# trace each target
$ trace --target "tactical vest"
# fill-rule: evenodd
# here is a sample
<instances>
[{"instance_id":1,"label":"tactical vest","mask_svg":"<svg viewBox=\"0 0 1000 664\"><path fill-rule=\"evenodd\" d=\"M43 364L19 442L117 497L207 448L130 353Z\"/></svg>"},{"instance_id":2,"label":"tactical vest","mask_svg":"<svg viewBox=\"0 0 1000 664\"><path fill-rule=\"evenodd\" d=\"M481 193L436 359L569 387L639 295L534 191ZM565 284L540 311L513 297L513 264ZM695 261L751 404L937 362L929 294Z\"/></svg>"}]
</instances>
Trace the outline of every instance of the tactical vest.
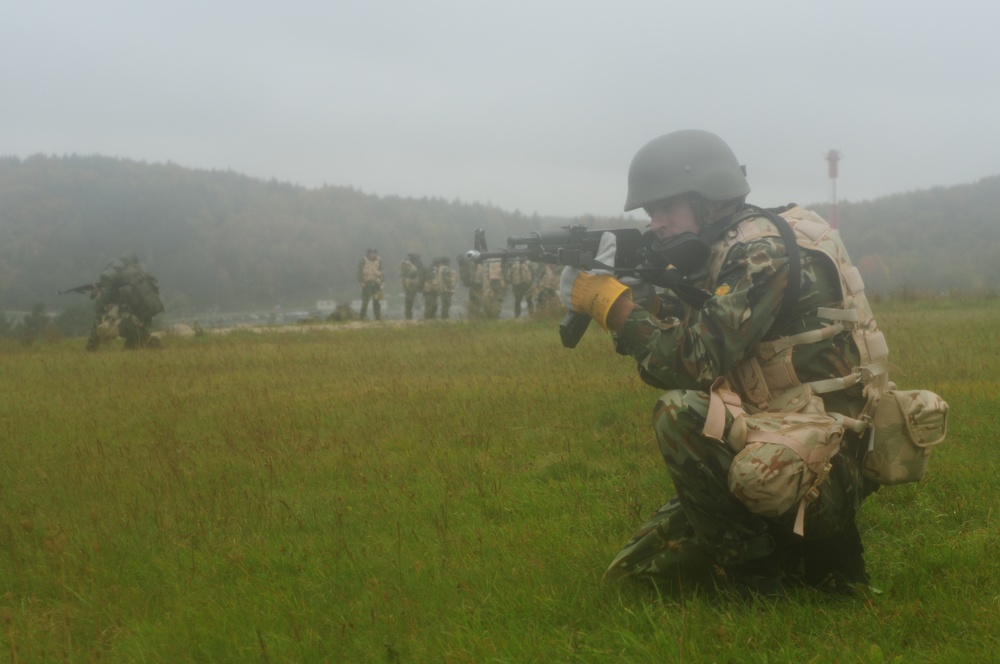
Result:
<instances>
[{"instance_id":1,"label":"tactical vest","mask_svg":"<svg viewBox=\"0 0 1000 664\"><path fill-rule=\"evenodd\" d=\"M438 293L441 289L440 270L440 266L434 266L427 271L424 282L424 293Z\"/></svg>"},{"instance_id":2,"label":"tactical vest","mask_svg":"<svg viewBox=\"0 0 1000 664\"><path fill-rule=\"evenodd\" d=\"M457 284L457 277L454 269L448 265L441 265L439 269L439 281L442 292L454 292Z\"/></svg>"},{"instance_id":3,"label":"tactical vest","mask_svg":"<svg viewBox=\"0 0 1000 664\"><path fill-rule=\"evenodd\" d=\"M510 270L510 283L513 285L530 284L532 281L532 273L530 264L524 260L512 262Z\"/></svg>"},{"instance_id":4,"label":"tactical vest","mask_svg":"<svg viewBox=\"0 0 1000 664\"><path fill-rule=\"evenodd\" d=\"M487 282L496 281L503 283L504 279L504 271L502 262L499 260L486 260L483 265L484 277Z\"/></svg>"},{"instance_id":5,"label":"tactical vest","mask_svg":"<svg viewBox=\"0 0 1000 664\"><path fill-rule=\"evenodd\" d=\"M861 416L868 415L874 404L888 385L888 348L883 334L878 328L864 292L864 285L859 271L851 262L838 232L816 213L797 206L780 214L791 226L799 247L824 257L835 267L839 277L842 304L836 308L820 307L816 314L827 323L822 328L758 343L754 350L753 355L736 366L727 376L747 400L763 410L784 391L795 386L807 384L814 393L821 394L841 390L859 383L863 384L867 403ZM848 375L804 383L796 375L792 360L796 347L833 338L845 330L849 331L860 355L860 363ZM780 237L780 232L773 222L755 212L749 212L723 235L713 246L709 264L710 282L714 287L730 249L737 244L745 244L762 237Z\"/></svg>"},{"instance_id":6,"label":"tactical vest","mask_svg":"<svg viewBox=\"0 0 1000 664\"><path fill-rule=\"evenodd\" d=\"M402 283L404 290L412 291L419 290L422 284L421 271L414 263L408 260L404 260L400 266L400 271Z\"/></svg>"},{"instance_id":7,"label":"tactical vest","mask_svg":"<svg viewBox=\"0 0 1000 664\"><path fill-rule=\"evenodd\" d=\"M365 256L362 260L361 275L363 283L375 283L379 284L384 280L379 257L371 261Z\"/></svg>"},{"instance_id":8,"label":"tactical vest","mask_svg":"<svg viewBox=\"0 0 1000 664\"><path fill-rule=\"evenodd\" d=\"M481 290L482 286L482 274L483 272L482 265L470 259L464 259L460 265L460 276L463 286L472 290Z\"/></svg>"}]
</instances>

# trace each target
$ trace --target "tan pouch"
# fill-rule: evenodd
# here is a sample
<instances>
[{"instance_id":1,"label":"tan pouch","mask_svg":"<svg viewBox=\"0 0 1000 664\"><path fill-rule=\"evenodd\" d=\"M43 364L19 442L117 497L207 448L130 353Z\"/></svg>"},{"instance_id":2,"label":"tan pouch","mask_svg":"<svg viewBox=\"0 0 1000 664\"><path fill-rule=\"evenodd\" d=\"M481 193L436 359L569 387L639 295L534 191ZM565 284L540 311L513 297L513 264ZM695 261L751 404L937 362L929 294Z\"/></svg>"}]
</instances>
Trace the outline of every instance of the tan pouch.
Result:
<instances>
[{"instance_id":1,"label":"tan pouch","mask_svg":"<svg viewBox=\"0 0 1000 664\"><path fill-rule=\"evenodd\" d=\"M831 416L825 412L821 399L813 394L807 385L801 385L786 391L771 402L770 407L776 410L748 414L741 408L739 397L732 392L726 382L717 380L712 388L709 412L703 434L729 445L736 454L727 473L730 492L752 512L768 518L775 518L794 511L796 516L793 532L803 535L806 506L819 497L819 491L831 468L831 458L839 452L846 426L858 427L863 423ZM726 441L721 437L725 409L734 417Z\"/></svg>"},{"instance_id":2,"label":"tan pouch","mask_svg":"<svg viewBox=\"0 0 1000 664\"><path fill-rule=\"evenodd\" d=\"M948 405L939 395L926 390L890 390L883 394L876 406L870 438L869 448L862 462L862 474L869 479L885 485L892 485L921 480L925 475L929 458L934 447L943 442L946 436Z\"/></svg>"}]
</instances>

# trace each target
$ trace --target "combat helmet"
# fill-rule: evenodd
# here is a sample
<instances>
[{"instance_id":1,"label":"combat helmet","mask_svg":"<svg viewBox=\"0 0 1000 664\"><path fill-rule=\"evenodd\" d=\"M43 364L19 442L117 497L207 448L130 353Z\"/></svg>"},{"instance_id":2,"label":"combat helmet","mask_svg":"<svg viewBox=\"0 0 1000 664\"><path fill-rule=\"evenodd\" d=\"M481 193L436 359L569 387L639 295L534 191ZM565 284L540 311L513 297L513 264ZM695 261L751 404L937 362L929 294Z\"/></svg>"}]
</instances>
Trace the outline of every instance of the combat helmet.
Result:
<instances>
[{"instance_id":1,"label":"combat helmet","mask_svg":"<svg viewBox=\"0 0 1000 664\"><path fill-rule=\"evenodd\" d=\"M624 211L631 211L680 194L695 193L710 201L724 201L745 196L751 191L744 170L729 146L715 134L702 130L682 130L663 135L648 142L633 156L628 175L628 191Z\"/></svg>"}]
</instances>

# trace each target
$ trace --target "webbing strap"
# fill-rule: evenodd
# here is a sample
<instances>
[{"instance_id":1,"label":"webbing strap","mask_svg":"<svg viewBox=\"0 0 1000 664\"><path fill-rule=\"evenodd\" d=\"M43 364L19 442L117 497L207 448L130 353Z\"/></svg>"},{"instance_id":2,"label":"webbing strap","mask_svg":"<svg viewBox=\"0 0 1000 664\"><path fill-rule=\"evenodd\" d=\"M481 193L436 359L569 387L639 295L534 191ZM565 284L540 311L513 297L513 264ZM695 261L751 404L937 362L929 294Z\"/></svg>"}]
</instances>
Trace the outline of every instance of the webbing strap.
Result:
<instances>
[{"instance_id":1,"label":"webbing strap","mask_svg":"<svg viewBox=\"0 0 1000 664\"><path fill-rule=\"evenodd\" d=\"M728 381L723 377L717 377L710 389L710 401L705 424L702 431L703 435L723 444L723 438L725 426L725 415L727 410L732 414L734 418L745 413L740 396L731 391Z\"/></svg>"},{"instance_id":2,"label":"webbing strap","mask_svg":"<svg viewBox=\"0 0 1000 664\"><path fill-rule=\"evenodd\" d=\"M857 310L853 308L849 309L845 309L822 307L817 307L817 317L829 320L837 320L855 323L859 321L859 315Z\"/></svg>"},{"instance_id":3,"label":"webbing strap","mask_svg":"<svg viewBox=\"0 0 1000 664\"><path fill-rule=\"evenodd\" d=\"M841 322L835 324L789 336L784 337L780 337L774 340L760 343L760 348L775 355L786 349L799 345L813 343L833 338L846 328Z\"/></svg>"},{"instance_id":4,"label":"webbing strap","mask_svg":"<svg viewBox=\"0 0 1000 664\"><path fill-rule=\"evenodd\" d=\"M788 221L772 210L765 209L754 206L747 206L754 209L765 216L777 227L785 247L789 262L788 282L782 298L782 302L772 325L786 322L788 316L797 302L800 294L801 282L801 262L800 251L794 231Z\"/></svg>"},{"instance_id":5,"label":"webbing strap","mask_svg":"<svg viewBox=\"0 0 1000 664\"><path fill-rule=\"evenodd\" d=\"M861 371L856 371L846 376L827 379L806 383L815 393L822 394L839 390L845 389L860 382L861 378Z\"/></svg>"}]
</instances>

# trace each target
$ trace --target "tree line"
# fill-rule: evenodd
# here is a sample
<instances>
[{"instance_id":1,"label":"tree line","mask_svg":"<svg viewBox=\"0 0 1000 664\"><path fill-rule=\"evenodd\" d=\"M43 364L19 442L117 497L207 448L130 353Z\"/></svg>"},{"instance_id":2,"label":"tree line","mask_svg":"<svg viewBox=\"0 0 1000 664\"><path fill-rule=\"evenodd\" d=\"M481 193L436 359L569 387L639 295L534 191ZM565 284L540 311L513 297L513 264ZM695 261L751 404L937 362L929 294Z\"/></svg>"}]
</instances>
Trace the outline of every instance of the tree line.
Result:
<instances>
[{"instance_id":1,"label":"tree line","mask_svg":"<svg viewBox=\"0 0 1000 664\"><path fill-rule=\"evenodd\" d=\"M358 297L355 275L358 261L368 247L378 248L392 288L397 280L395 267L407 253L455 257L470 248L474 229L483 227L494 245L515 233L582 222L596 228L635 224L622 218L556 218L505 211L494 206L435 198L378 197L350 187L306 188L276 181L251 178L231 171L208 171L97 156L0 157L0 310L30 310L39 303L60 311L73 295L55 296L56 291L93 281L108 261L131 249L158 279L168 314L185 315L216 309L225 311L304 306L321 299L346 300ZM1000 229L996 211L1000 205L1000 175L971 184L919 191L840 205L841 232L872 293L886 296L905 291L920 292L992 290L1000 273L1000 263L993 258L1000 247ZM827 205L810 205L824 215Z\"/></svg>"}]
</instances>

